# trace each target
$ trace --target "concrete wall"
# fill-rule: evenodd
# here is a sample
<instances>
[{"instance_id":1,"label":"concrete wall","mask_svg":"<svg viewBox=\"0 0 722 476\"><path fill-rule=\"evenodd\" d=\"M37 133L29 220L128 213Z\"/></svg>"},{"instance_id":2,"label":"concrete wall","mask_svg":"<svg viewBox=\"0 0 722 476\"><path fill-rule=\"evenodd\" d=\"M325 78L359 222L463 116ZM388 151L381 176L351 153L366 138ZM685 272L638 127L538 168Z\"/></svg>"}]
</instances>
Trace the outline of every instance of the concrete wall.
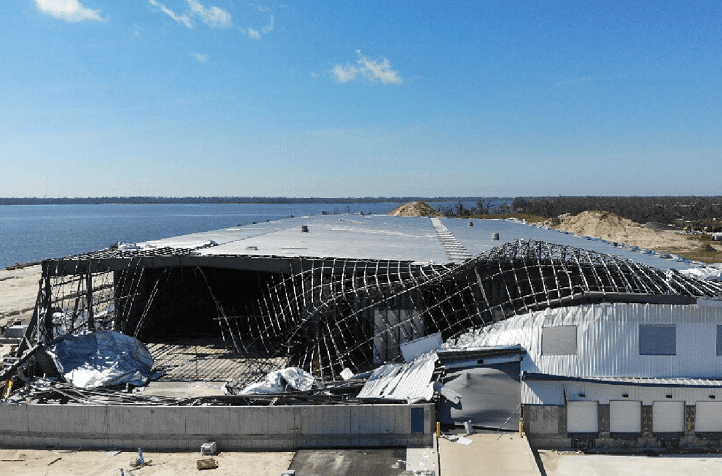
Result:
<instances>
[{"instance_id":1,"label":"concrete wall","mask_svg":"<svg viewBox=\"0 0 722 476\"><path fill-rule=\"evenodd\" d=\"M300 448L353 446L390 446L431 445L436 424L433 404L407 405L326 405L259 407L186 407L42 405L38 404L22 405L0 404L0 446L5 447L121 448L135 449L140 446L148 450L199 451L202 443L216 440L219 451L242 450L294 450ZM423 409L423 432L415 434L412 430L412 408Z\"/></svg>"}]
</instances>

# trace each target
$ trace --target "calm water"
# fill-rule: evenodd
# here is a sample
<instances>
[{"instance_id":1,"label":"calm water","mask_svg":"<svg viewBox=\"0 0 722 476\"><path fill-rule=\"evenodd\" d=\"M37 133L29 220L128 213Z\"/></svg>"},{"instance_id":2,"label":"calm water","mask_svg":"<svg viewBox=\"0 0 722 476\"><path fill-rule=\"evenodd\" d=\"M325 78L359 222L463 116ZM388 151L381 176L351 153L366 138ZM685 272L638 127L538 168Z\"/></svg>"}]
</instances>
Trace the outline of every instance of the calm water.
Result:
<instances>
[{"instance_id":1,"label":"calm water","mask_svg":"<svg viewBox=\"0 0 722 476\"><path fill-rule=\"evenodd\" d=\"M152 204L62 205L34 205L0 206L0 270L11 264L36 261L45 258L61 257L105 248L118 241L131 243L163 238L282 218L291 216L320 215L323 211L386 214L400 204L388 202L377 203L327 204L219 204L199 205L187 204ZM432 206L448 206L452 204L431 202Z\"/></svg>"}]
</instances>

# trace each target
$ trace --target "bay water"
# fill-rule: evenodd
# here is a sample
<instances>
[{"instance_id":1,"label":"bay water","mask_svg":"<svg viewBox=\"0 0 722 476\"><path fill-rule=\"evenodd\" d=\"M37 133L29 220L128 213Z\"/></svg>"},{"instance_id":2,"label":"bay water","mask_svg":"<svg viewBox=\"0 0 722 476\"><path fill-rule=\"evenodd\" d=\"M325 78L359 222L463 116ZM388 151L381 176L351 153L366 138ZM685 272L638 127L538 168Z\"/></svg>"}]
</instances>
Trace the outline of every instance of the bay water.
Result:
<instances>
[{"instance_id":1,"label":"bay water","mask_svg":"<svg viewBox=\"0 0 722 476\"><path fill-rule=\"evenodd\" d=\"M19 263L35 262L47 258L57 258L106 248L116 242L133 243L278 219L293 216L320 215L324 213L356 213L387 214L401 203L394 202L358 202L349 204L339 203L227 204L91 204L55 205L12 205L0 206L0 269ZM429 202L435 208L451 206L453 202Z\"/></svg>"}]
</instances>

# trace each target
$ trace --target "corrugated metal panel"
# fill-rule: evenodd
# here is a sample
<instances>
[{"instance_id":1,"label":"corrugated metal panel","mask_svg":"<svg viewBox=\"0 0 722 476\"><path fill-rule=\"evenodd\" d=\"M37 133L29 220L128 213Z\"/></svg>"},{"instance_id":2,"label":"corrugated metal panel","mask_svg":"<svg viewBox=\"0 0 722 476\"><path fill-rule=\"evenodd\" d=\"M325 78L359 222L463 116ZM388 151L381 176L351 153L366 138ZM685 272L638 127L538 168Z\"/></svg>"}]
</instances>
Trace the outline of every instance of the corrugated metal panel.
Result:
<instances>
[{"instance_id":1,"label":"corrugated metal panel","mask_svg":"<svg viewBox=\"0 0 722 476\"><path fill-rule=\"evenodd\" d=\"M541 381L535 381L531 382L522 380L521 385L521 402L525 405L553 405L562 406L565 404L564 385L559 382Z\"/></svg>"},{"instance_id":2,"label":"corrugated metal panel","mask_svg":"<svg viewBox=\"0 0 722 476\"><path fill-rule=\"evenodd\" d=\"M564 405L567 400L584 400L597 401L601 404L607 404L611 401L617 400L628 401L642 401L644 405L651 405L655 401L682 401L689 405L693 405L699 402L722 400L722 387L698 387L694 386L680 387L637 385L631 384L625 385L596 382L523 380L521 385L522 403L526 405Z\"/></svg>"},{"instance_id":3,"label":"corrugated metal panel","mask_svg":"<svg viewBox=\"0 0 722 476\"><path fill-rule=\"evenodd\" d=\"M475 335L460 339L464 346L520 345L526 349L528 355L523 359L522 370L528 372L580 377L604 377L611 376L658 377L722 378L722 356L716 356L716 343L717 325L722 325L722 308L702 307L694 305L630 304L599 304L544 310L523 315L494 324ZM639 355L639 324L675 324L677 337L676 355ZM543 355L541 351L541 335L543 326L577 326L577 355Z\"/></svg>"},{"instance_id":4,"label":"corrugated metal panel","mask_svg":"<svg viewBox=\"0 0 722 476\"><path fill-rule=\"evenodd\" d=\"M404 343L400 345L402 355L407 363L411 362L420 356L426 353L440 348L443 343L441 333L436 333L425 337Z\"/></svg>"},{"instance_id":5,"label":"corrugated metal panel","mask_svg":"<svg viewBox=\"0 0 722 476\"><path fill-rule=\"evenodd\" d=\"M358 400L372 399L405 400L410 403L429 399L433 394L433 389L430 385L435 367L436 355L431 354L420 358L410 364L387 364L375 370L358 395Z\"/></svg>"}]
</instances>

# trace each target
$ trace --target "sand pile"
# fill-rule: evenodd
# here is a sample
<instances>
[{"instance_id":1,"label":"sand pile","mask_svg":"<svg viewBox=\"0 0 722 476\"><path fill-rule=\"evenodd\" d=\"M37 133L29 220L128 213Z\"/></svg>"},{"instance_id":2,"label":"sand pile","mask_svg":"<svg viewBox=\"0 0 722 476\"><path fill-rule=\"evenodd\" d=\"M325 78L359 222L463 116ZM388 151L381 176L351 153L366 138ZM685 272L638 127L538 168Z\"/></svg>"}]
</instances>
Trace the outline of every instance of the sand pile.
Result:
<instances>
[{"instance_id":1,"label":"sand pile","mask_svg":"<svg viewBox=\"0 0 722 476\"><path fill-rule=\"evenodd\" d=\"M390 216L410 216L419 217L421 216L432 217L442 216L437 210L423 201L416 201L410 203L401 205L389 213Z\"/></svg>"},{"instance_id":2,"label":"sand pile","mask_svg":"<svg viewBox=\"0 0 722 476\"><path fill-rule=\"evenodd\" d=\"M668 251L674 250L689 249L691 245L696 245L675 232L649 229L639 224L610 212L600 211L586 211L574 216L569 216L563 219L561 223L554 227L560 230L572 232L577 234L601 238L606 240L624 243L648 249Z\"/></svg>"},{"instance_id":3,"label":"sand pile","mask_svg":"<svg viewBox=\"0 0 722 476\"><path fill-rule=\"evenodd\" d=\"M38 282L41 278L42 272L40 264L28 267L11 270L0 270L0 325L7 325L16 319L27 320L32 316L38 291Z\"/></svg>"}]
</instances>

